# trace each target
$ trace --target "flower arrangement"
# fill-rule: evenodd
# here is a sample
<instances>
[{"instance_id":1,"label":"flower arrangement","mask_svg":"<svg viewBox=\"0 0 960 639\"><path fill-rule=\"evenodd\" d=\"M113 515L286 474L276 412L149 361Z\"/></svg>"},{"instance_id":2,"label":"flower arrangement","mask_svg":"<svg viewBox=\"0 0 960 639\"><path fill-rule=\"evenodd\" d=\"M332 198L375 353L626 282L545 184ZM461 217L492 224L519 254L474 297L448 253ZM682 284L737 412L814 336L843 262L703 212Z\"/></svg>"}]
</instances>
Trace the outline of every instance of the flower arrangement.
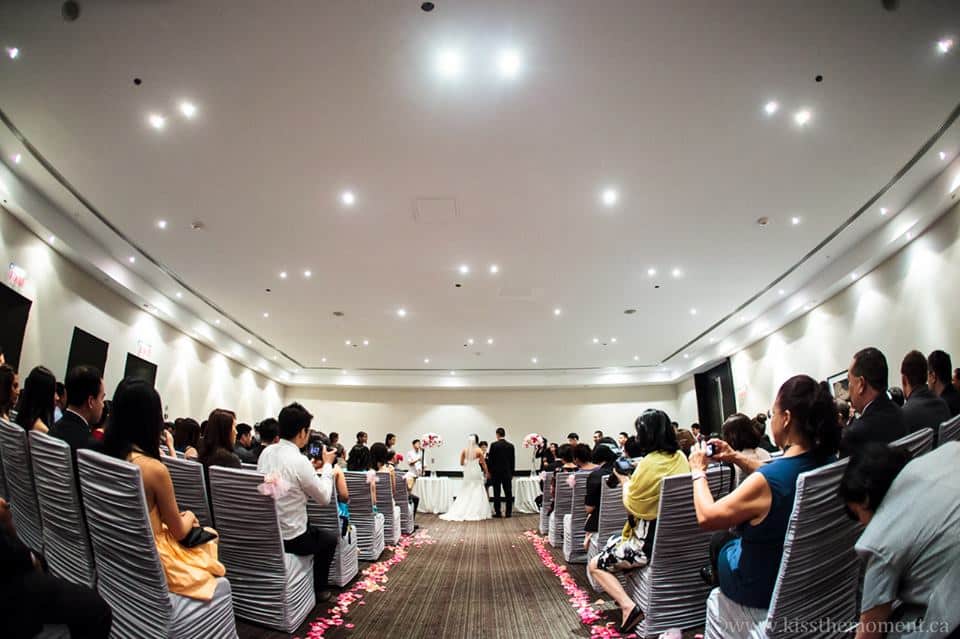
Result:
<instances>
[{"instance_id":1,"label":"flower arrangement","mask_svg":"<svg viewBox=\"0 0 960 639\"><path fill-rule=\"evenodd\" d=\"M433 448L442 446L444 442L442 436L434 432L428 432L421 436L421 446L424 448Z\"/></svg>"},{"instance_id":2,"label":"flower arrangement","mask_svg":"<svg viewBox=\"0 0 960 639\"><path fill-rule=\"evenodd\" d=\"M526 448L534 448L542 446L544 443L544 438L540 434L536 433L530 433L525 436L523 440L523 446Z\"/></svg>"}]
</instances>

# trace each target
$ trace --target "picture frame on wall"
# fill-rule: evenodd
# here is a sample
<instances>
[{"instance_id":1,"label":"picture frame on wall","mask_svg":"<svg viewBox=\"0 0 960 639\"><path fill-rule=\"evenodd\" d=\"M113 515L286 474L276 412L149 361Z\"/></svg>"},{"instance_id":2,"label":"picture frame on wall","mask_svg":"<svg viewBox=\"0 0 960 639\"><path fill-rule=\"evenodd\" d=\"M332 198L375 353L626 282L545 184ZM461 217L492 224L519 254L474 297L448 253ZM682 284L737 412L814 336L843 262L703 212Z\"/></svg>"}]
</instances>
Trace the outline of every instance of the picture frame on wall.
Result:
<instances>
[{"instance_id":1,"label":"picture frame on wall","mask_svg":"<svg viewBox=\"0 0 960 639\"><path fill-rule=\"evenodd\" d=\"M849 400L849 383L846 370L843 370L828 377L827 382L830 387L832 393L835 398L845 400Z\"/></svg>"}]
</instances>

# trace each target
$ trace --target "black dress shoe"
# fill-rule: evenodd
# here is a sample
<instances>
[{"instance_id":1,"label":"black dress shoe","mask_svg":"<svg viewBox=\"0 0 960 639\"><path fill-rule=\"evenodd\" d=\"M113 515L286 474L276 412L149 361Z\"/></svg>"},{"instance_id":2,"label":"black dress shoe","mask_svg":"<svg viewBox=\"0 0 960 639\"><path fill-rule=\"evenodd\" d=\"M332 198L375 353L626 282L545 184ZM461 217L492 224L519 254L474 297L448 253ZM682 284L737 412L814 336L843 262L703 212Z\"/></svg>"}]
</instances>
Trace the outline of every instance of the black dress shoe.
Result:
<instances>
[{"instance_id":1,"label":"black dress shoe","mask_svg":"<svg viewBox=\"0 0 960 639\"><path fill-rule=\"evenodd\" d=\"M513 515L509 513L505 515L505 518L511 518L512 516Z\"/></svg>"},{"instance_id":2,"label":"black dress shoe","mask_svg":"<svg viewBox=\"0 0 960 639\"><path fill-rule=\"evenodd\" d=\"M638 605L635 605L631 612L622 622L619 630L620 634L625 635L631 632L644 618L644 614Z\"/></svg>"},{"instance_id":3,"label":"black dress shoe","mask_svg":"<svg viewBox=\"0 0 960 639\"><path fill-rule=\"evenodd\" d=\"M494 518L502 518L502 515L499 513L495 513L491 516Z\"/></svg>"},{"instance_id":4,"label":"black dress shoe","mask_svg":"<svg viewBox=\"0 0 960 639\"><path fill-rule=\"evenodd\" d=\"M316 601L319 603L324 603L329 601L333 596L332 590L324 590L316 594Z\"/></svg>"}]
</instances>

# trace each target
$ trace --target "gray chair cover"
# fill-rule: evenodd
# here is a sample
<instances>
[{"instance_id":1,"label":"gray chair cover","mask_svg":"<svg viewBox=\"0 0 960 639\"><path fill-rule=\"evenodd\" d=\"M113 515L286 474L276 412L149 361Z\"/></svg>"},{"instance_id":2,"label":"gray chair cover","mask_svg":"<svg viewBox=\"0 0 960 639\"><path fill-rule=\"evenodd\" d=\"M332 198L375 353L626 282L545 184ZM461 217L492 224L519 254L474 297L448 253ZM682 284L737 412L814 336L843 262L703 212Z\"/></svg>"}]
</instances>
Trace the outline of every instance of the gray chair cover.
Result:
<instances>
[{"instance_id":1,"label":"gray chair cover","mask_svg":"<svg viewBox=\"0 0 960 639\"><path fill-rule=\"evenodd\" d=\"M33 470L26 432L18 425L0 420L0 448L5 477L9 494L9 502L17 535L23 543L36 552L44 551L42 518L37 498Z\"/></svg>"},{"instance_id":2,"label":"gray chair cover","mask_svg":"<svg viewBox=\"0 0 960 639\"><path fill-rule=\"evenodd\" d=\"M568 477L573 476L574 472L566 471L556 473L555 480L554 508L550 515L548 537L548 543L555 548L563 548L563 516L572 512L572 487L568 485Z\"/></svg>"},{"instance_id":3,"label":"gray chair cover","mask_svg":"<svg viewBox=\"0 0 960 639\"><path fill-rule=\"evenodd\" d=\"M937 430L936 446L939 446L946 442L953 441L960 441L960 415L940 424Z\"/></svg>"},{"instance_id":4,"label":"gray chair cover","mask_svg":"<svg viewBox=\"0 0 960 639\"><path fill-rule=\"evenodd\" d=\"M605 476L601 487L601 500L598 518L598 532L592 535L587 558L587 563L602 550L611 536L620 534L627 519L627 513L622 501L622 486L618 484L612 488L607 485L608 476ZM599 583L594 580L591 573L587 571L588 580L595 591L604 592Z\"/></svg>"},{"instance_id":5,"label":"gray chair cover","mask_svg":"<svg viewBox=\"0 0 960 639\"><path fill-rule=\"evenodd\" d=\"M44 523L43 534L46 559L53 574L74 583L93 587L96 582L93 557L85 520L83 516L72 455L69 445L65 441L34 431L29 433L30 449L39 506Z\"/></svg>"},{"instance_id":6,"label":"gray chair cover","mask_svg":"<svg viewBox=\"0 0 960 639\"><path fill-rule=\"evenodd\" d=\"M377 506L379 511L384 517L384 536L385 544L393 546L398 543L401 535L400 509L394 499L393 486L389 472L377 472Z\"/></svg>"},{"instance_id":7,"label":"gray chair cover","mask_svg":"<svg viewBox=\"0 0 960 639\"><path fill-rule=\"evenodd\" d=\"M247 470L209 466L212 503L220 537L219 558L225 566L235 597L236 617L288 633L293 632L304 620L316 603L313 587L313 557L285 554L274 498L258 493L257 486L263 482L263 474Z\"/></svg>"},{"instance_id":8,"label":"gray chair cover","mask_svg":"<svg viewBox=\"0 0 960 639\"><path fill-rule=\"evenodd\" d=\"M8 499L9 495L8 495L6 482L5 475L3 470L2 457L2 448L0 448L0 498Z\"/></svg>"},{"instance_id":9,"label":"gray chair cover","mask_svg":"<svg viewBox=\"0 0 960 639\"><path fill-rule=\"evenodd\" d=\"M564 558L567 563L585 563L587 556L584 546L585 533L584 528L587 516L584 503L586 494L586 483L591 471L578 471L575 475L575 483L571 497L571 513L564 516L563 527L563 550Z\"/></svg>"},{"instance_id":10,"label":"gray chair cover","mask_svg":"<svg viewBox=\"0 0 960 639\"><path fill-rule=\"evenodd\" d=\"M114 612L111 638L150 639L237 638L230 584L225 578L219 578L213 599L207 602L169 593L147 510L140 470L137 465L102 455L90 450L79 450L78 455L81 493L93 550L98 580L97 590Z\"/></svg>"},{"instance_id":11,"label":"gray chair cover","mask_svg":"<svg viewBox=\"0 0 960 639\"><path fill-rule=\"evenodd\" d=\"M542 535L548 534L549 530L549 519L550 507L552 504L552 488L554 481L554 473L550 472L542 472L540 476L543 483L543 488L538 531Z\"/></svg>"},{"instance_id":12,"label":"gray chair cover","mask_svg":"<svg viewBox=\"0 0 960 639\"><path fill-rule=\"evenodd\" d=\"M367 482L367 473L360 471L345 471L350 498L351 523L356 527L360 559L366 561L377 561L385 548L384 532L385 526L383 513L373 513L369 484Z\"/></svg>"},{"instance_id":13,"label":"gray chair cover","mask_svg":"<svg viewBox=\"0 0 960 639\"><path fill-rule=\"evenodd\" d=\"M904 450L909 454L910 460L932 450L933 445L934 431L932 428L924 428L917 431L890 443L890 447Z\"/></svg>"},{"instance_id":14,"label":"gray chair cover","mask_svg":"<svg viewBox=\"0 0 960 639\"><path fill-rule=\"evenodd\" d=\"M410 502L406 479L400 472L395 474L395 485L394 492L396 502L400 510L400 525L401 533L408 535L414 533L414 515L412 506Z\"/></svg>"},{"instance_id":15,"label":"gray chair cover","mask_svg":"<svg viewBox=\"0 0 960 639\"><path fill-rule=\"evenodd\" d=\"M690 473L662 478L657 525L649 564L646 568L627 572L622 575L627 591L646 614L646 618L636 629L639 637L655 637L669 628L687 629L703 625L706 613L706 601L711 589L699 576L699 569L709 564L709 546L712 532L702 530L697 521L693 500L693 487ZM707 478L715 501L728 495L734 469L725 466L713 465L707 471Z\"/></svg>"},{"instance_id":16,"label":"gray chair cover","mask_svg":"<svg viewBox=\"0 0 960 639\"><path fill-rule=\"evenodd\" d=\"M196 461L165 456L161 456L161 460L167 468L171 476L178 505L181 510L190 510L196 515L202 527L214 527L214 520L211 514L203 465Z\"/></svg>"},{"instance_id":17,"label":"gray chair cover","mask_svg":"<svg viewBox=\"0 0 960 639\"><path fill-rule=\"evenodd\" d=\"M359 552L357 541L356 529L351 523L348 527L346 535L341 535L342 529L338 513L338 503L337 496L335 493L330 503L325 506L318 505L313 499L308 499L307 510L310 524L315 527L336 534L338 539L338 546L331 565L328 579L330 583L342 587L349 583L359 572Z\"/></svg>"},{"instance_id":18,"label":"gray chair cover","mask_svg":"<svg viewBox=\"0 0 960 639\"><path fill-rule=\"evenodd\" d=\"M248 470L257 471L258 467L258 465L254 463L254 464L242 462L241 464L241 468L245 470Z\"/></svg>"}]
</instances>

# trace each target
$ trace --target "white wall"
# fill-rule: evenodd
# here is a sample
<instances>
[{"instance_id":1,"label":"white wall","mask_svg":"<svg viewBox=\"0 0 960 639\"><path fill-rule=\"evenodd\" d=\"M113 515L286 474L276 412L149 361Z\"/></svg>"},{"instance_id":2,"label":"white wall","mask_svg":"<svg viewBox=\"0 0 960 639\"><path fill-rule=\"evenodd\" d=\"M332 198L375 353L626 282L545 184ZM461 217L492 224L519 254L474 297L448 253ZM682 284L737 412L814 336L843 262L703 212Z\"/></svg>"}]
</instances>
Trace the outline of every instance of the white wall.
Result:
<instances>
[{"instance_id":1,"label":"white wall","mask_svg":"<svg viewBox=\"0 0 960 639\"><path fill-rule=\"evenodd\" d=\"M412 440L429 431L437 432L446 439L445 445L427 456L428 467L438 470L457 470L459 462L458 457L469 433L477 433L481 440L493 441L495 428L502 425L507 431L507 438L517 446L517 469L531 468L532 450L521 448L522 437L531 432L538 432L552 441L565 442L568 432L576 432L588 442L597 428L610 435L622 431L633 433L633 421L646 408L660 408L672 416L676 407L675 386L665 385L590 389L496 390L391 390L288 387L286 401L301 401L315 416L314 424L322 430L339 432L344 446L348 448L354 444L356 432L362 430L369 434L371 442L382 441L387 432L396 433L398 452L406 452Z\"/></svg>"},{"instance_id":2,"label":"white wall","mask_svg":"<svg viewBox=\"0 0 960 639\"><path fill-rule=\"evenodd\" d=\"M234 409L241 421L258 420L271 415L276 416L282 404L283 387L205 347L119 296L70 262L34 235L7 211L0 209L0 265L14 263L26 270L26 284L17 292L33 301L28 320L20 363L21 381L34 365L42 364L50 368L60 380L64 377L73 330L76 326L110 343L104 375L108 398L122 377L127 353L137 354L139 341L153 346L149 360L158 365L157 387L170 418L190 415L201 419L216 407Z\"/></svg>"},{"instance_id":3,"label":"white wall","mask_svg":"<svg viewBox=\"0 0 960 639\"><path fill-rule=\"evenodd\" d=\"M900 386L899 366L905 353L915 348L926 354L938 347L952 354L954 368L960 364L960 306L957 302L960 286L960 208L958 204L920 236L874 270L834 297L762 340L731 357L731 362L739 409L749 415L769 409L780 385L793 374L804 373L821 380L847 368L853 353L866 346L875 346L886 354L890 371L890 384Z\"/></svg>"},{"instance_id":4,"label":"white wall","mask_svg":"<svg viewBox=\"0 0 960 639\"><path fill-rule=\"evenodd\" d=\"M677 400L677 413L674 420L677 421L681 428L689 428L691 424L699 422L698 406L694 381L692 376L680 381L676 386Z\"/></svg>"}]
</instances>

